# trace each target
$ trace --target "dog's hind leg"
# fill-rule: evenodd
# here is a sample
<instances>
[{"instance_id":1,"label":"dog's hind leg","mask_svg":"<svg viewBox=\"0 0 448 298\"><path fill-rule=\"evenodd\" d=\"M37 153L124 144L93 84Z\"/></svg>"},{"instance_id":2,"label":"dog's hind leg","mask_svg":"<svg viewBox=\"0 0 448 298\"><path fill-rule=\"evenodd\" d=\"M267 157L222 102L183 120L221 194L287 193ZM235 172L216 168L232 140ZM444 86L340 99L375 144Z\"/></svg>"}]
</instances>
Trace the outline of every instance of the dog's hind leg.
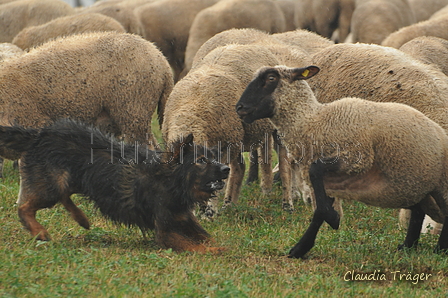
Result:
<instances>
[{"instance_id":1,"label":"dog's hind leg","mask_svg":"<svg viewBox=\"0 0 448 298\"><path fill-rule=\"evenodd\" d=\"M90 224L88 219L81 209L78 208L71 199L70 196L63 196L61 200L61 202L67 211L69 211L73 219L81 226L86 229L90 229Z\"/></svg>"},{"instance_id":2,"label":"dog's hind leg","mask_svg":"<svg viewBox=\"0 0 448 298\"><path fill-rule=\"evenodd\" d=\"M51 239L47 231L36 219L36 212L40 209L45 208L45 206L41 206L37 203L35 203L39 200L33 200L28 198L23 204L19 206L18 213L20 219L25 228L29 230L32 236L39 240L47 241Z\"/></svg>"}]
</instances>

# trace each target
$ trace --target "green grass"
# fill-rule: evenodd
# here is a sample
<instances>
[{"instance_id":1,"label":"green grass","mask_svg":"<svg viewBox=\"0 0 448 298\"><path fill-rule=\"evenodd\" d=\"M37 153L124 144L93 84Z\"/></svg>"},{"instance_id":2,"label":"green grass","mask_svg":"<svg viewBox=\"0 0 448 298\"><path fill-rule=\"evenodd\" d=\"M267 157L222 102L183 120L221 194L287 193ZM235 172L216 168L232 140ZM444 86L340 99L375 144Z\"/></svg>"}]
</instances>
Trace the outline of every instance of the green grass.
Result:
<instances>
[{"instance_id":1,"label":"green grass","mask_svg":"<svg viewBox=\"0 0 448 298\"><path fill-rule=\"evenodd\" d=\"M433 253L438 238L433 235L422 235L418 250L395 251L406 233L398 228L398 211L368 207L360 203L344 203L344 218L339 231L334 231L326 225L322 227L314 246L306 260L288 259L286 254L306 229L312 214L312 209L301 202L296 202L296 211L290 214L281 210L281 189L277 184L269 196L262 195L257 185L244 186L238 205L228 208L212 221L201 219L201 224L213 237L217 246L227 247L227 251L219 255L174 252L160 249L155 244L151 233L149 241L145 241L138 230L115 225L106 220L85 200L74 198L76 202L89 218L93 227L89 230L84 230L73 221L63 207L59 205L52 209L39 211L38 220L47 228L53 240L49 242L34 241L22 227L18 219L15 202L18 192L19 178L11 163L7 163L5 176L0 184L0 226L2 238L0 245L0 297L448 297L448 256ZM345 281L351 271L358 273L384 273L386 280L361 281ZM400 280L398 273L394 281L392 272L397 272L414 275L423 273L432 275L426 280L417 282Z\"/></svg>"}]
</instances>

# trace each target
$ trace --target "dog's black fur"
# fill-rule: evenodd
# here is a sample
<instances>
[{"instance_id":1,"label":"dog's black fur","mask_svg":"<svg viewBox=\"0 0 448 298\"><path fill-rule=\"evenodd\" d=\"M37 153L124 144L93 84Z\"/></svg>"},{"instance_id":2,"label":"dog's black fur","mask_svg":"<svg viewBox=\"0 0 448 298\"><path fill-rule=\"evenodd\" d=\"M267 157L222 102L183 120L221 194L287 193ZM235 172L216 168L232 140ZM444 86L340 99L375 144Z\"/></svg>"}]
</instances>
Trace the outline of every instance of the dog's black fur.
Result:
<instances>
[{"instance_id":1,"label":"dog's black fur","mask_svg":"<svg viewBox=\"0 0 448 298\"><path fill-rule=\"evenodd\" d=\"M79 224L88 229L90 225L86 215L69 199L72 194L80 194L93 201L102 213L113 221L131 226L137 226L144 232L149 229L155 229L156 243L165 248L171 248L176 251L215 251L220 249L205 246L202 242L209 239L209 235L200 225L192 212L196 203L201 203L208 200L216 190L222 189L229 172L228 167L215 161L212 152L206 148L195 146L191 135L180 141L169 152L161 153L131 145L125 145L93 128L65 118L43 129L26 129L14 126L10 127L0 126L0 146L21 154L20 165L21 183L19 197L19 216L23 224L38 240L49 240L49 235L45 228L37 222L35 216L37 210L54 206L57 202L61 202Z\"/></svg>"}]
</instances>

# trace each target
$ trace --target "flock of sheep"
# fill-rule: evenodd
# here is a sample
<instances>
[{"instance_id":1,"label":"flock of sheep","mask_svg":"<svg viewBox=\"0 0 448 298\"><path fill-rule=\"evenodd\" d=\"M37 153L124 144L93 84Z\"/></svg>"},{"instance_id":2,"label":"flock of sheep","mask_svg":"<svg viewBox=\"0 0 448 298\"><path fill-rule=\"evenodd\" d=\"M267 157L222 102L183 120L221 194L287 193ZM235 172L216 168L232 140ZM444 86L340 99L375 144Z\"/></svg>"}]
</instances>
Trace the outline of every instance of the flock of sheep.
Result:
<instances>
[{"instance_id":1,"label":"flock of sheep","mask_svg":"<svg viewBox=\"0 0 448 298\"><path fill-rule=\"evenodd\" d=\"M268 194L273 184L272 153L276 149L279 157L279 172L282 182L284 208L292 211L294 198L299 195L317 208L308 171L300 162L308 154L300 141L312 136L315 145L326 140L344 145L341 156L350 161L357 158L353 152L373 159L362 161L388 173L392 190L409 195L423 180L425 187L434 186L438 191L428 191L423 201L403 197L403 201L390 202L381 191L365 203L384 207L409 208L419 203L427 215L434 234L439 232L448 212L446 187L445 152L448 148L445 132L448 125L448 0L101 0L91 6L74 8L61 0L0 0L0 125L19 124L28 127L42 127L58 119L68 117L94 124L104 131L154 147L159 146L151 131L151 117L157 111L163 138L167 146L181 137L193 133L196 142L220 149L221 160L229 164L231 169L224 196L224 203L237 203L246 168L242 160L242 152L251 152L250 180L257 179L259 165L262 191ZM291 69L317 65L320 69L318 74L300 82L316 102L321 104L350 105L359 111L345 114L339 111L335 117L310 118L316 108L307 104L307 108L290 103L275 110L282 116L245 123L235 111L235 106L248 85L264 67L280 66L281 86L288 86L294 80L286 76ZM377 139L400 142L400 148L379 149L371 143ZM420 112L437 124L425 130L412 114ZM299 126L293 114L301 115L311 121L307 133L297 131ZM365 175L370 169L361 162L346 171L350 175ZM342 215L341 199L354 197L335 192L335 209ZM405 163L409 168L395 167L394 159L418 159L416 163ZM338 100L345 97L353 97L391 104L369 104L361 100ZM395 110L411 110L409 119L393 114ZM0 156L11 160L19 157L0 148ZM377 128L363 135L347 133L356 129L366 130L372 126ZM411 216L404 208L400 213L400 221L405 224ZM375 123L367 123L363 113L378 115ZM291 97L296 94L295 85L281 90ZM217 210L212 203L205 211L210 215ZM364 182L375 188L375 182L365 178ZM400 126L399 134L396 129L378 128Z\"/></svg>"}]
</instances>

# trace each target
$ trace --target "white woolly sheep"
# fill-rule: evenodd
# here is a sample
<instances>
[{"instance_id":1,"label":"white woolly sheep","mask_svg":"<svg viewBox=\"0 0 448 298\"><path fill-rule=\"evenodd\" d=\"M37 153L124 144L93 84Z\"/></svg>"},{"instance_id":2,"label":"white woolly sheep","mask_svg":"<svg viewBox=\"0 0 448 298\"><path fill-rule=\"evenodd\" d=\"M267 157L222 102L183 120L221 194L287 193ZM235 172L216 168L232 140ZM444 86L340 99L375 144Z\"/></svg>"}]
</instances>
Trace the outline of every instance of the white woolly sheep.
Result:
<instances>
[{"instance_id":1,"label":"white woolly sheep","mask_svg":"<svg viewBox=\"0 0 448 298\"><path fill-rule=\"evenodd\" d=\"M134 12L133 8L127 6L125 2L115 2L101 1L89 6L83 8L76 12L79 14L88 13L99 13L113 18L119 22L124 28L126 32L135 34L143 36L143 29L142 25L137 17Z\"/></svg>"},{"instance_id":2,"label":"white woolly sheep","mask_svg":"<svg viewBox=\"0 0 448 298\"><path fill-rule=\"evenodd\" d=\"M175 82L177 81L180 74L184 68L184 59L190 28L197 13L204 9L214 4L219 0L192 0L188 1L182 0L160 0L158 1L137 7L134 11L137 17L143 26L144 38L155 43L158 48L164 53L173 69Z\"/></svg>"},{"instance_id":3,"label":"white woolly sheep","mask_svg":"<svg viewBox=\"0 0 448 298\"><path fill-rule=\"evenodd\" d=\"M379 44L390 34L405 26L415 23L415 18L407 0L361 0L359 5L358 0L352 16L351 22L352 42L372 43Z\"/></svg>"},{"instance_id":4,"label":"white woolly sheep","mask_svg":"<svg viewBox=\"0 0 448 298\"><path fill-rule=\"evenodd\" d=\"M321 68L319 75L312 78L308 82L319 102L326 103L331 102L343 97L357 97L373 101L390 102L398 102L414 107L436 122L448 131L448 102L445 97L448 92L448 78L435 68L424 64L399 50L378 45L358 44L338 44L324 48L312 56L312 64L317 65Z\"/></svg>"},{"instance_id":5,"label":"white woolly sheep","mask_svg":"<svg viewBox=\"0 0 448 298\"><path fill-rule=\"evenodd\" d=\"M272 173L270 152L272 147L271 136L274 128L268 121L264 121L250 125L243 124L234 112L235 104L242 93L246 84L251 80L254 71L262 65L275 65L279 62L272 53L264 47L259 45L229 45L214 49L193 69L182 79L175 86L167 101L162 126L162 131L165 142L170 145L175 140L191 133L199 144L206 143L209 147L218 146L222 153L222 161L230 163L231 170L225 193L225 204L237 202L244 175L245 167L241 160L241 153L263 146L262 155L262 191L269 191L272 186Z\"/></svg>"},{"instance_id":6,"label":"white woolly sheep","mask_svg":"<svg viewBox=\"0 0 448 298\"><path fill-rule=\"evenodd\" d=\"M448 40L432 36L421 36L408 41L398 49L408 54L414 58L426 64L434 66L446 75L448 75Z\"/></svg>"},{"instance_id":7,"label":"white woolly sheep","mask_svg":"<svg viewBox=\"0 0 448 298\"><path fill-rule=\"evenodd\" d=\"M38 1L32 0L19 0L0 5L0 28L3 28L0 32L0 42L12 42L13 38L23 29L30 26L40 25L59 17L69 15L75 12L73 8L67 3L61 0L42 0Z\"/></svg>"},{"instance_id":8,"label":"white woolly sheep","mask_svg":"<svg viewBox=\"0 0 448 298\"><path fill-rule=\"evenodd\" d=\"M284 141L290 145L292 155L308 170L315 197L316 206L312 222L302 238L289 252L289 257L302 258L312 248L320 226L326 221L334 230L339 227L340 217L333 207L334 197L342 199L359 201L369 205L386 208L410 208L412 213L406 238L400 248L407 248L417 246L425 214L440 222L448 220L448 137L443 128L420 112L406 105L395 103L380 103L354 98L345 98L326 104L319 103L308 84L304 81L317 73L320 68L313 66L302 68L290 68L282 66L260 68L235 107L239 115L246 123L251 123L258 119L269 118L278 131L283 134ZM446 251L448 247L448 226L444 226L438 242L437 249Z\"/></svg>"},{"instance_id":9,"label":"white woolly sheep","mask_svg":"<svg viewBox=\"0 0 448 298\"><path fill-rule=\"evenodd\" d=\"M96 124L99 128L117 135L124 135L125 139L130 141L149 142L156 144L151 132L151 118L159 102L164 101L172 89L173 85L172 73L168 63L160 51L151 43L138 36L125 33L107 32L74 35L46 43L17 58L5 60L0 70L0 108L2 112L0 119L2 125L18 124L27 127L43 127L58 119L68 117L88 123ZM1 156L11 159L18 157L0 154Z\"/></svg>"},{"instance_id":10,"label":"white woolly sheep","mask_svg":"<svg viewBox=\"0 0 448 298\"><path fill-rule=\"evenodd\" d=\"M222 0L214 5L204 9L197 14L191 26L185 54L185 67L191 68L194 56L201 46L205 42L216 34L225 30L233 28L254 28L271 33L285 32L285 18L281 9L275 1L267 0Z\"/></svg>"},{"instance_id":11,"label":"white woolly sheep","mask_svg":"<svg viewBox=\"0 0 448 298\"><path fill-rule=\"evenodd\" d=\"M61 36L65 37L71 35L89 32L106 31L113 31L121 33L125 33L126 31L120 23L113 18L97 13L85 13L87 14L73 15L57 18L51 21L41 25L28 27L19 32L13 39L12 43L25 50L34 47L38 46L48 41Z\"/></svg>"},{"instance_id":12,"label":"white woolly sheep","mask_svg":"<svg viewBox=\"0 0 448 298\"><path fill-rule=\"evenodd\" d=\"M415 16L416 22L420 22L428 19L435 13L439 10L448 5L448 0L430 0L426 1L418 0L408 0L410 6Z\"/></svg>"},{"instance_id":13,"label":"white woolly sheep","mask_svg":"<svg viewBox=\"0 0 448 298\"><path fill-rule=\"evenodd\" d=\"M422 36L433 36L448 39L448 16L439 16L441 17L434 18L404 27L395 32L394 32L389 35L382 41L381 45L386 46L393 47L398 49L405 43L417 37Z\"/></svg>"},{"instance_id":14,"label":"white woolly sheep","mask_svg":"<svg viewBox=\"0 0 448 298\"><path fill-rule=\"evenodd\" d=\"M331 38L336 30L338 31L338 41L344 41L350 32L350 25L353 12L355 8L355 0L301 0L296 1L295 14L295 22L296 28L306 29L316 32L326 38Z\"/></svg>"}]
</instances>

